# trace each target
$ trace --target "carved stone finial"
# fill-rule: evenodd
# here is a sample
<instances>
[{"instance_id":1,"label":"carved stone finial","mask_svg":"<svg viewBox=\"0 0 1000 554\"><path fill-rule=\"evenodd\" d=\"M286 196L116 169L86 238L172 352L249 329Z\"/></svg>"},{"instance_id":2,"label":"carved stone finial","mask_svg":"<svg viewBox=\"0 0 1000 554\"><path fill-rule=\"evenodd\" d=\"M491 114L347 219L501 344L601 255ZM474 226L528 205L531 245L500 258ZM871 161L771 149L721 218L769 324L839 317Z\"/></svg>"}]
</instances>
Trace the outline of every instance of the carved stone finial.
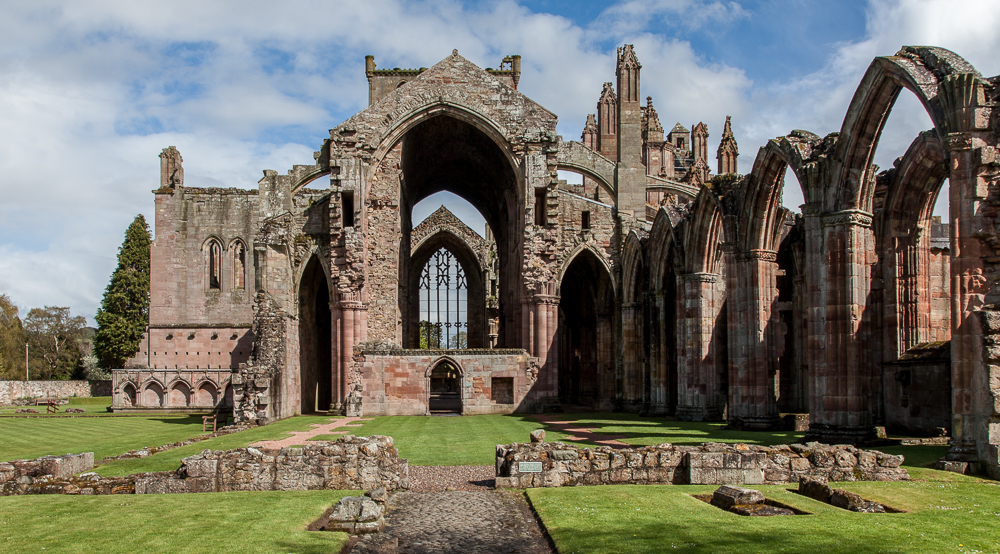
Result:
<instances>
[{"instance_id":1,"label":"carved stone finial","mask_svg":"<svg viewBox=\"0 0 1000 554\"><path fill-rule=\"evenodd\" d=\"M457 49L453 49L452 54L452 56L458 56L458 51Z\"/></svg>"}]
</instances>

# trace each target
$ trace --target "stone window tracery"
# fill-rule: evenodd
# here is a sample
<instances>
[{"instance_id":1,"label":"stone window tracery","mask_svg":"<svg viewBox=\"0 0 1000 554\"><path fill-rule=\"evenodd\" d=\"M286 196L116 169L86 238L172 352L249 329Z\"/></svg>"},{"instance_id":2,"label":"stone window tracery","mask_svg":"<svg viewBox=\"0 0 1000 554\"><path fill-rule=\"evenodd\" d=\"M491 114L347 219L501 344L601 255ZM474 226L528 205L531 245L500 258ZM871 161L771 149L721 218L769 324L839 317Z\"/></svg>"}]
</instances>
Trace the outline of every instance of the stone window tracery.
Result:
<instances>
[{"instance_id":1,"label":"stone window tracery","mask_svg":"<svg viewBox=\"0 0 1000 554\"><path fill-rule=\"evenodd\" d=\"M468 284L463 268L451 252L441 247L428 261L422 269L419 283L420 305L420 347L428 349L459 349L468 347L468 315Z\"/></svg>"},{"instance_id":2,"label":"stone window tracery","mask_svg":"<svg viewBox=\"0 0 1000 554\"><path fill-rule=\"evenodd\" d=\"M237 240L233 246L233 289L241 289L245 288L246 254L246 247L241 240Z\"/></svg>"}]
</instances>

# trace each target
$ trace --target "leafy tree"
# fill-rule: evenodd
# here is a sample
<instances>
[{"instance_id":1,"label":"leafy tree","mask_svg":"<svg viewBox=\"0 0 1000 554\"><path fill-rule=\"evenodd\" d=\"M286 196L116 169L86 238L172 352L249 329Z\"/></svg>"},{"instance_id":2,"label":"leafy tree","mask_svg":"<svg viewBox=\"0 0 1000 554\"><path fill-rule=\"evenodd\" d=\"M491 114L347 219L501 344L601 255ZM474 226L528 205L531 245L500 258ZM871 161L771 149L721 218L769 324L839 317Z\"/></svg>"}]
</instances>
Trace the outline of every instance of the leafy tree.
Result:
<instances>
[{"instance_id":1,"label":"leafy tree","mask_svg":"<svg viewBox=\"0 0 1000 554\"><path fill-rule=\"evenodd\" d=\"M436 349L441 348L442 342L442 329L440 324L435 324L423 319L420 323L420 349Z\"/></svg>"},{"instance_id":2,"label":"leafy tree","mask_svg":"<svg viewBox=\"0 0 1000 554\"><path fill-rule=\"evenodd\" d=\"M8 295L2 294L0 298L0 379L24 379L24 347L26 339L22 323L18 315L18 308L10 299Z\"/></svg>"},{"instance_id":3,"label":"leafy tree","mask_svg":"<svg viewBox=\"0 0 1000 554\"><path fill-rule=\"evenodd\" d=\"M150 278L150 232L144 218L140 213L126 230L124 242L118 252L118 265L112 275L96 317L98 330L93 340L95 354L101 367L108 369L124 367L125 361L137 352L148 321Z\"/></svg>"},{"instance_id":4,"label":"leafy tree","mask_svg":"<svg viewBox=\"0 0 1000 554\"><path fill-rule=\"evenodd\" d=\"M84 338L84 332L86 321L83 316L71 316L69 307L47 306L43 308L31 308L23 324L30 348L31 358L29 364L32 380L69 380L79 368L82 355L80 344Z\"/></svg>"},{"instance_id":5,"label":"leafy tree","mask_svg":"<svg viewBox=\"0 0 1000 554\"><path fill-rule=\"evenodd\" d=\"M450 338L450 349L464 349L468 348L468 341L467 332L461 331L455 335Z\"/></svg>"}]
</instances>

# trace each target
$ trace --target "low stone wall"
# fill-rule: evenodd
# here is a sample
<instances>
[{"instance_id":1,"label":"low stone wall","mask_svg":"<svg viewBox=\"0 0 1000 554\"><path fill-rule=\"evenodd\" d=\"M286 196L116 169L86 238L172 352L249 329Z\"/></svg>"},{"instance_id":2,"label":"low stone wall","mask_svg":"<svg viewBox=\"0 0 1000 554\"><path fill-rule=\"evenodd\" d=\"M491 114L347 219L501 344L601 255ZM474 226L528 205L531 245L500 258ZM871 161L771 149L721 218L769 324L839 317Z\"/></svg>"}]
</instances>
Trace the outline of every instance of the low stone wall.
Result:
<instances>
[{"instance_id":1,"label":"low stone wall","mask_svg":"<svg viewBox=\"0 0 1000 554\"><path fill-rule=\"evenodd\" d=\"M817 477L835 481L896 481L909 479L908 473L901 466L904 457L842 445L832 446L818 443L783 445L770 447L741 444L734 445L707 443L700 446L676 446L667 444L638 448L615 449L610 447L582 448L558 442L550 443L539 442L498 445L496 455L496 487L523 488L617 484L773 484L796 483L803 477Z\"/></svg>"},{"instance_id":2,"label":"low stone wall","mask_svg":"<svg viewBox=\"0 0 1000 554\"><path fill-rule=\"evenodd\" d=\"M183 459L181 468L171 476L142 478L136 481L136 494L281 490L319 490L323 489L368 490L382 487L391 490L409 487L408 461L399 459L391 437L383 436L359 437L345 436L334 442L318 442L299 448L283 448L277 452L260 450L252 447L221 451L204 450L201 454Z\"/></svg>"},{"instance_id":3,"label":"low stone wall","mask_svg":"<svg viewBox=\"0 0 1000 554\"><path fill-rule=\"evenodd\" d=\"M28 492L30 488L43 482L58 480L66 480L79 473L90 470L94 467L94 454L91 452L78 454L69 454L62 456L47 456L31 460L15 460L8 462L0 462L0 495L4 496L22 494Z\"/></svg>"},{"instance_id":4,"label":"low stone wall","mask_svg":"<svg viewBox=\"0 0 1000 554\"><path fill-rule=\"evenodd\" d=\"M23 398L58 398L79 397L112 396L111 380L94 381L76 380L69 381L0 381L0 406L7 406L14 405L15 400Z\"/></svg>"},{"instance_id":5,"label":"low stone wall","mask_svg":"<svg viewBox=\"0 0 1000 554\"><path fill-rule=\"evenodd\" d=\"M349 435L332 442L318 441L302 448L284 448L279 451L242 448L225 451L204 450L201 454L183 459L181 467L177 471L135 474L124 477L105 478L93 473L77 474L93 468L94 458L93 453L0 462L0 496L28 494L150 494L274 490L369 490L383 488L390 491L409 488L408 461L399 458L390 436L353 437Z\"/></svg>"}]
</instances>

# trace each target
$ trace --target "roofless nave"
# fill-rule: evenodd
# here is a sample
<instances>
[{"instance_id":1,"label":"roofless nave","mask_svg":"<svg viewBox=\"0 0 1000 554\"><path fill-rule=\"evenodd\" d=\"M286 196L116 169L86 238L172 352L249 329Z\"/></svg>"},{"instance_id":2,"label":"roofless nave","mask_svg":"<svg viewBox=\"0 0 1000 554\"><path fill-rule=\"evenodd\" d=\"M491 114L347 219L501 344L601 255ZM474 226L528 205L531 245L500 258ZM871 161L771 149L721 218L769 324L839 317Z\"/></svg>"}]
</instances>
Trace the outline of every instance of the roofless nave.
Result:
<instances>
[{"instance_id":1,"label":"roofless nave","mask_svg":"<svg viewBox=\"0 0 1000 554\"><path fill-rule=\"evenodd\" d=\"M664 132L650 100L642 106L639 61L628 44L619 50L615 84L607 83L578 143L556 136L556 116L518 92L520 56L507 57L499 69L480 69L455 52L428 70L382 70L366 59L371 105L330 132L311 164L294 166L285 176L268 169L257 190L185 188L180 154L172 146L161 153L149 332L131 370L115 372L117 409L169 406L185 409L235 403L238 419L267 420L318 410L363 410L365 414L424 414L439 409L475 414L549 409L557 405L638 411L692 420L721 420L749 429L774 427L785 413L809 414L809 437L836 443L866 439L879 424L922 433L945 427L952 435L951 464L981 463L996 477L1000 461L1000 315L998 206L998 78L985 78L959 56L937 47L909 47L871 62L838 132L823 137L800 130L767 142L747 175L736 175L736 143L727 120L717 158L719 175L710 174L705 124ZM933 123L886 172L871 163L884 125L902 89L918 97ZM414 229L410 212L416 203L439 190L453 192L476 206L488 223L482 237L443 210ZM783 209L780 201L787 166L793 170L806 200L799 215ZM950 219L943 225L930 216L944 179L950 180ZM584 174L583 186L558 180L558 169ZM329 178L329 189L305 188L313 180Z\"/></svg>"}]
</instances>

